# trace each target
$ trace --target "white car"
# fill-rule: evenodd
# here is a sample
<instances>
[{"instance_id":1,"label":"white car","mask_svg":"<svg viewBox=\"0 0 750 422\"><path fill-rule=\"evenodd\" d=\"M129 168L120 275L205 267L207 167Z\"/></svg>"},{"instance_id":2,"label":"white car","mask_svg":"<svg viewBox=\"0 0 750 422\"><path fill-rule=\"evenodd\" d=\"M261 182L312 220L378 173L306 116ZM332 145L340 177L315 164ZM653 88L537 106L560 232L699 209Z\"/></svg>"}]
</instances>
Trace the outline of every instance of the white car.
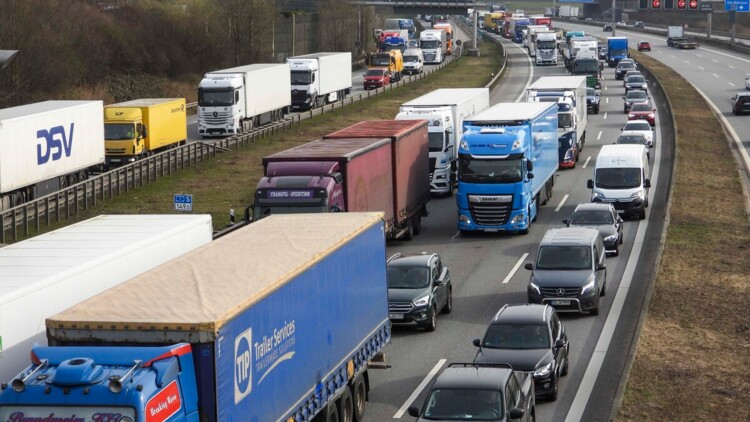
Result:
<instances>
[{"instance_id":1,"label":"white car","mask_svg":"<svg viewBox=\"0 0 750 422\"><path fill-rule=\"evenodd\" d=\"M651 126L647 120L629 120L621 130L622 134L620 135L640 134L644 135L647 141L646 144L649 148L654 146L654 135L653 130Z\"/></svg>"},{"instance_id":2,"label":"white car","mask_svg":"<svg viewBox=\"0 0 750 422\"><path fill-rule=\"evenodd\" d=\"M749 90L750 90L750 76L747 76L745 79L745 88Z\"/></svg>"}]
</instances>

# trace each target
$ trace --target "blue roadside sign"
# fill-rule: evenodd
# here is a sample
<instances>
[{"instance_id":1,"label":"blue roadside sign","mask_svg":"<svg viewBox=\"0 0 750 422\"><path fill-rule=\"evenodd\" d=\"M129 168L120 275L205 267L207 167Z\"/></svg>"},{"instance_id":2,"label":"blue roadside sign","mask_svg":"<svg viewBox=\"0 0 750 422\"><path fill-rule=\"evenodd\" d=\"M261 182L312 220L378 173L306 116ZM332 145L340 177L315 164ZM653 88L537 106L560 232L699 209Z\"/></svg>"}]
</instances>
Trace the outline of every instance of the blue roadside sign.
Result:
<instances>
[{"instance_id":1,"label":"blue roadside sign","mask_svg":"<svg viewBox=\"0 0 750 422\"><path fill-rule=\"evenodd\" d=\"M725 0L725 10L727 11L746 12L750 11L750 0Z\"/></svg>"},{"instance_id":2,"label":"blue roadside sign","mask_svg":"<svg viewBox=\"0 0 750 422\"><path fill-rule=\"evenodd\" d=\"M188 194L174 194L174 207L175 211L184 212L192 212L193 199L192 195Z\"/></svg>"}]
</instances>

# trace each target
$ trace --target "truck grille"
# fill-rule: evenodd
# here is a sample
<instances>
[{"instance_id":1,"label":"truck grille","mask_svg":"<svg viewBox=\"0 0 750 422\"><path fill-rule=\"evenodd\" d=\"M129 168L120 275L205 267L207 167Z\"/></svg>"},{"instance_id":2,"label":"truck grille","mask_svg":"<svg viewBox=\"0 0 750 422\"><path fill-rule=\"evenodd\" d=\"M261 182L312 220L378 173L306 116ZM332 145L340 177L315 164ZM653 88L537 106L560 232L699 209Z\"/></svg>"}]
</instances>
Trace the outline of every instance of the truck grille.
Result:
<instances>
[{"instance_id":1,"label":"truck grille","mask_svg":"<svg viewBox=\"0 0 750 422\"><path fill-rule=\"evenodd\" d=\"M480 225L493 226L502 225L508 222L511 212L513 200L512 195L504 196L493 196L469 195L469 208L474 222Z\"/></svg>"},{"instance_id":2,"label":"truck grille","mask_svg":"<svg viewBox=\"0 0 750 422\"><path fill-rule=\"evenodd\" d=\"M436 158L434 157L430 158L429 159L429 172L432 174L434 172L436 165Z\"/></svg>"},{"instance_id":3,"label":"truck grille","mask_svg":"<svg viewBox=\"0 0 750 422\"><path fill-rule=\"evenodd\" d=\"M410 302L389 302L389 312L392 313L407 313L412 310L413 306Z\"/></svg>"},{"instance_id":4,"label":"truck grille","mask_svg":"<svg viewBox=\"0 0 750 422\"><path fill-rule=\"evenodd\" d=\"M305 102L303 101L307 99L307 91L305 90L293 90L292 92L291 99L294 101L300 101Z\"/></svg>"},{"instance_id":5,"label":"truck grille","mask_svg":"<svg viewBox=\"0 0 750 422\"><path fill-rule=\"evenodd\" d=\"M106 154L124 154L126 151L126 149L124 148L105 148Z\"/></svg>"},{"instance_id":6,"label":"truck grille","mask_svg":"<svg viewBox=\"0 0 750 422\"><path fill-rule=\"evenodd\" d=\"M425 54L424 57L424 61L427 62L434 62L436 57L436 55L434 54Z\"/></svg>"},{"instance_id":7,"label":"truck grille","mask_svg":"<svg viewBox=\"0 0 750 422\"><path fill-rule=\"evenodd\" d=\"M565 287L563 288L557 287L553 288L540 288L541 292L544 297L577 297L581 293L581 288L573 288ZM561 296L558 291L563 291Z\"/></svg>"},{"instance_id":8,"label":"truck grille","mask_svg":"<svg viewBox=\"0 0 750 422\"><path fill-rule=\"evenodd\" d=\"M206 124L211 125L226 125L230 118L230 112L213 112L211 113L207 112L203 114L203 120Z\"/></svg>"}]
</instances>

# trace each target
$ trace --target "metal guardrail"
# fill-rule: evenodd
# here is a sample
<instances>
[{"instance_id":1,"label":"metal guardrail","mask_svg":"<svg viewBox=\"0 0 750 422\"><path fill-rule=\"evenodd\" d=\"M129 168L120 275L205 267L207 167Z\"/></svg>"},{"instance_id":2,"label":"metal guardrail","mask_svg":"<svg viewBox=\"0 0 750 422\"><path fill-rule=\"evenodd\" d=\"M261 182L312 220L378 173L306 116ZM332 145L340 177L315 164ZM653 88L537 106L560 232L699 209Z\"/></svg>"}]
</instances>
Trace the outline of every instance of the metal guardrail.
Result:
<instances>
[{"instance_id":1,"label":"metal guardrail","mask_svg":"<svg viewBox=\"0 0 750 422\"><path fill-rule=\"evenodd\" d=\"M195 142L153 155L122 167L97 175L54 193L0 212L0 244L28 237L34 232L39 232L42 226L48 227L53 224L57 224L99 203L120 195L191 166L196 165L213 158L218 154L238 149L267 136L274 135L303 121L341 108L393 90L409 83L420 80L442 69L460 56L456 56L418 75L405 76L402 80L383 87L353 95L340 101L293 115L281 121L266 125L247 134L225 138L210 143L204 142Z\"/></svg>"}]
</instances>

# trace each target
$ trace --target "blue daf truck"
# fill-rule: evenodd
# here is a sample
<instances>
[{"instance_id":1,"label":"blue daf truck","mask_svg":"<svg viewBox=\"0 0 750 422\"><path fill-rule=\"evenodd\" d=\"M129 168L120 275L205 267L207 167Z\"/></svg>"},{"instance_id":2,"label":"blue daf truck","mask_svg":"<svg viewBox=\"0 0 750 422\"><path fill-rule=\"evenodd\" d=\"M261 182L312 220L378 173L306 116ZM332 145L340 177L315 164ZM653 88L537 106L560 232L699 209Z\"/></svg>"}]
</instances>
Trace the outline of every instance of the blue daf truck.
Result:
<instances>
[{"instance_id":1,"label":"blue daf truck","mask_svg":"<svg viewBox=\"0 0 750 422\"><path fill-rule=\"evenodd\" d=\"M13 379L3 383L0 393L0 421L148 422L163 421L218 421L225 422L310 421L318 414L326 420L361 420L368 393L368 364L391 338L388 317L384 224L381 213L277 214L231 233L142 274L47 319L48 347L33 347L30 366Z\"/></svg>"},{"instance_id":2,"label":"blue daf truck","mask_svg":"<svg viewBox=\"0 0 750 422\"><path fill-rule=\"evenodd\" d=\"M529 103L499 103L464 122L464 133L459 146L458 209L458 229L462 232L484 231L489 232L507 231L527 234L531 223L536 219L539 206L544 204L551 198L555 172L558 168L557 105L549 102Z\"/></svg>"}]
</instances>

